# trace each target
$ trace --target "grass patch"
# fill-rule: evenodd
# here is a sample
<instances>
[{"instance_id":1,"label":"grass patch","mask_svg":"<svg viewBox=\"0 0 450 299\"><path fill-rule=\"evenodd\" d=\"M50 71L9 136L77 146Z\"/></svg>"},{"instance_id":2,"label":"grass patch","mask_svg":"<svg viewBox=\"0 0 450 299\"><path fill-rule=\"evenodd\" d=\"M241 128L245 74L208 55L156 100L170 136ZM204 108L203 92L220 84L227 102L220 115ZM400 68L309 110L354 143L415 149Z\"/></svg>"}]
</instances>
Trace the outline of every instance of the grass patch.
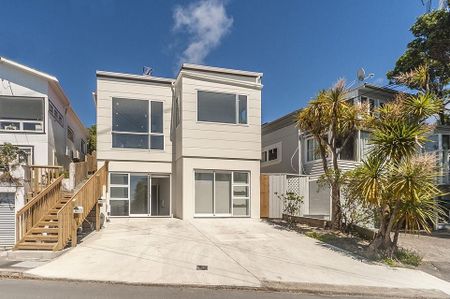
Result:
<instances>
[{"instance_id":1,"label":"grass patch","mask_svg":"<svg viewBox=\"0 0 450 299\"><path fill-rule=\"evenodd\" d=\"M380 261L387 265L391 267L393 267L397 266L397 264L395 260L391 258L385 258Z\"/></svg>"},{"instance_id":2,"label":"grass patch","mask_svg":"<svg viewBox=\"0 0 450 299\"><path fill-rule=\"evenodd\" d=\"M420 255L416 252L411 250L401 248L395 253L394 257L385 257L380 259L381 262L391 267L396 267L404 265L412 266L416 267L420 265L422 261L422 256Z\"/></svg>"},{"instance_id":3,"label":"grass patch","mask_svg":"<svg viewBox=\"0 0 450 299\"><path fill-rule=\"evenodd\" d=\"M328 233L322 234L315 231L310 231L305 233L306 236L313 238L325 243L330 243L328 242L335 240L337 237L335 235Z\"/></svg>"},{"instance_id":4,"label":"grass patch","mask_svg":"<svg viewBox=\"0 0 450 299\"><path fill-rule=\"evenodd\" d=\"M412 250L403 249L399 249L395 255L396 259L403 264L408 265L414 266L416 267L420 265L423 259L421 255L420 255L416 252Z\"/></svg>"}]
</instances>

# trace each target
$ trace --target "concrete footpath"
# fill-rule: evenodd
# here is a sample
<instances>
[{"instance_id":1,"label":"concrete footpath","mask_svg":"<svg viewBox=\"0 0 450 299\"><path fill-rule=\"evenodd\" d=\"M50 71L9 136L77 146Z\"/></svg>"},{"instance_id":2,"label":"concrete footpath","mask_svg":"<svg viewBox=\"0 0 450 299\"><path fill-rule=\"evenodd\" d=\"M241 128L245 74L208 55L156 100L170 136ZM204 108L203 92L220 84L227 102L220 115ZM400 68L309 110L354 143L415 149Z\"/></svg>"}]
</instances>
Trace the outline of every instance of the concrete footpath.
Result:
<instances>
[{"instance_id":1,"label":"concrete footpath","mask_svg":"<svg viewBox=\"0 0 450 299\"><path fill-rule=\"evenodd\" d=\"M418 270L395 268L367 262L296 232L281 230L264 221L248 219L199 219L191 221L183 221L175 219L114 219L105 229L87 238L82 244L50 262L26 271L25 275L43 278L98 281L143 284L254 288L303 290L309 292L334 294L382 295L386 297L445 298L450 294L450 283Z\"/></svg>"}]
</instances>

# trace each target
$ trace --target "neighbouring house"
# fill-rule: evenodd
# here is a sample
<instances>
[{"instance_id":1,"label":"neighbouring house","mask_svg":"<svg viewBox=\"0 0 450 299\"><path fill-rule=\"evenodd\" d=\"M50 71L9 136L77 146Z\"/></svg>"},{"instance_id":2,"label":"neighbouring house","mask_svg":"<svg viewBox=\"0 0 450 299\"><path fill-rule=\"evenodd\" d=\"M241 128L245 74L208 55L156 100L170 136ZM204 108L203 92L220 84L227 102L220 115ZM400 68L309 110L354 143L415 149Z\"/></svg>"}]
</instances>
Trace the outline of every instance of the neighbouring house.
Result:
<instances>
[{"instance_id":1,"label":"neighbouring house","mask_svg":"<svg viewBox=\"0 0 450 299\"><path fill-rule=\"evenodd\" d=\"M57 78L13 61L0 57L0 147L5 143L10 143L18 147L20 151L18 161L21 166L14 171L14 175L23 180L20 186L15 186L0 184L0 248L15 245L15 213L24 206L29 185L29 172L32 167L41 167L60 166L67 170L70 162L74 160L83 160L87 149L88 132L74 111Z\"/></svg>"},{"instance_id":2,"label":"neighbouring house","mask_svg":"<svg viewBox=\"0 0 450 299\"><path fill-rule=\"evenodd\" d=\"M330 192L328 187L319 186L318 181L319 177L324 174L322 163L315 139L307 132L301 132L296 125L296 116L299 109L270 122L262 125L262 140L261 173L303 175L307 175L306 193L310 198L306 198L302 212L303 216L328 219L330 215L331 202L330 197ZM439 183L443 189L449 189L449 167L450 125L437 125L429 142L424 146L424 151L437 154L442 174ZM355 168L367 155L370 149L369 140L370 132L359 129L346 144L339 157L339 165L343 171ZM347 95L348 99L358 104L366 103L370 112L389 101L393 100L398 91L365 83L350 90ZM449 199L442 198L448 202L443 205L448 207Z\"/></svg>"},{"instance_id":3,"label":"neighbouring house","mask_svg":"<svg viewBox=\"0 0 450 299\"><path fill-rule=\"evenodd\" d=\"M261 129L261 73L190 64L183 64L176 78L163 78L150 75L136 75L101 71L97 71L97 90L94 94L97 112L97 158L99 164L109 160L109 190L105 210L109 217L175 217L183 219L191 219L195 217L244 217L259 218L259 200Z\"/></svg>"}]
</instances>

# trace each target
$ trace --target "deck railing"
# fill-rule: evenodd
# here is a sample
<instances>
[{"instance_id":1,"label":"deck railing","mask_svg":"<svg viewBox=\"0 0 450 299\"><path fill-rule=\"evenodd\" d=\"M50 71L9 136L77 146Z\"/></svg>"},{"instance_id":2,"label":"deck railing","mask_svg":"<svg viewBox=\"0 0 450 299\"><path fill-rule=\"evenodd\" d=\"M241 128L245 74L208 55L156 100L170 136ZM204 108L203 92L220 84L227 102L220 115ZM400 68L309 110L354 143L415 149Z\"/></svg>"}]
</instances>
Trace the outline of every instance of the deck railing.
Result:
<instances>
[{"instance_id":1,"label":"deck railing","mask_svg":"<svg viewBox=\"0 0 450 299\"><path fill-rule=\"evenodd\" d=\"M16 219L16 241L19 242L31 228L38 223L61 198L61 186L63 178L63 175L61 175L56 179L44 189L42 190L34 197L22 208L17 212Z\"/></svg>"},{"instance_id":2,"label":"deck railing","mask_svg":"<svg viewBox=\"0 0 450 299\"><path fill-rule=\"evenodd\" d=\"M25 170L25 179L29 184L29 190L26 192L29 193L31 198L35 197L39 193L50 185L58 178L59 178L63 171L63 166L46 166L30 165L28 166L24 166Z\"/></svg>"},{"instance_id":3,"label":"deck railing","mask_svg":"<svg viewBox=\"0 0 450 299\"><path fill-rule=\"evenodd\" d=\"M95 172L72 197L58 212L57 215L59 226L58 243L55 249L58 250L62 250L68 243L70 239L73 247L77 245L77 229L87 217L90 212L98 203L98 199L100 199L104 190L106 190L108 169L108 163L105 163L102 167ZM78 214L74 214L74 207L78 207L82 208L82 212ZM98 213L98 205L96 208L96 213ZM99 220L97 216L97 228Z\"/></svg>"}]
</instances>

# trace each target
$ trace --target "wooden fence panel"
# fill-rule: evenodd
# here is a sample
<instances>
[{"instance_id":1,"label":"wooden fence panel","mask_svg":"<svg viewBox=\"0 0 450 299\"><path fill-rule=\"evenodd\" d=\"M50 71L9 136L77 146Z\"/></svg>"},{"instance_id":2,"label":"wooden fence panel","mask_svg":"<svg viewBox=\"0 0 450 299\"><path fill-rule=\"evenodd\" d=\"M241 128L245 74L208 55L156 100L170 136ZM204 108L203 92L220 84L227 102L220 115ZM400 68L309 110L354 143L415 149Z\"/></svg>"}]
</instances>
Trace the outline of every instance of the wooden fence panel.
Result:
<instances>
[{"instance_id":1,"label":"wooden fence panel","mask_svg":"<svg viewBox=\"0 0 450 299\"><path fill-rule=\"evenodd\" d=\"M263 218L268 218L269 216L269 177L266 175L261 175L260 178L260 217Z\"/></svg>"}]
</instances>

